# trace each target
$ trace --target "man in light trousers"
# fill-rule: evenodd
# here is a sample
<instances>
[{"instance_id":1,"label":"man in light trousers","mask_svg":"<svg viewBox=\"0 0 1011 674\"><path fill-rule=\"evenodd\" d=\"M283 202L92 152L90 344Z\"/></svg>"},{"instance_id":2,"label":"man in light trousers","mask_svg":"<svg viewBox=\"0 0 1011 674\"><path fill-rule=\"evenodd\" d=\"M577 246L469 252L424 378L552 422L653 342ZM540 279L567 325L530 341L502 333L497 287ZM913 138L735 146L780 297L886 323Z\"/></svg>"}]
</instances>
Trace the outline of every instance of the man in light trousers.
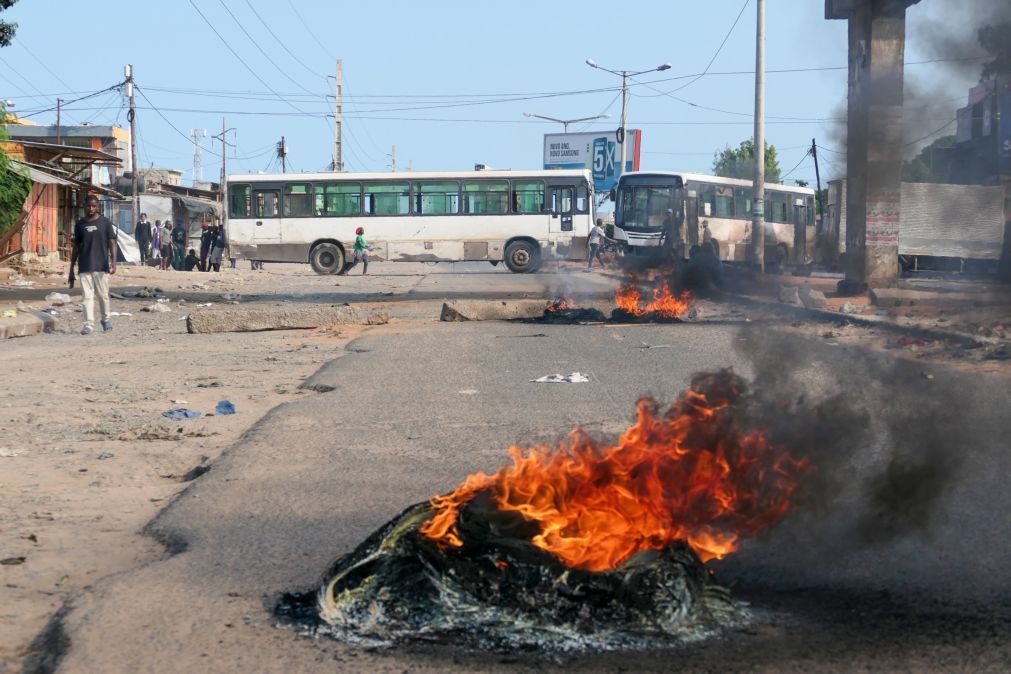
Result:
<instances>
[{"instance_id":1,"label":"man in light trousers","mask_svg":"<svg viewBox=\"0 0 1011 674\"><path fill-rule=\"evenodd\" d=\"M83 300L85 321L81 334L86 335L93 333L95 314L94 302L97 297L101 316L101 324L104 331L112 330L110 318L109 284L108 275L116 273L116 255L117 251L116 230L110 221L98 213L98 198L90 194L85 201L85 217L78 220L75 226L68 281L70 288L74 287L75 279L79 276L84 296ZM75 277L75 265L78 269Z\"/></svg>"}]
</instances>

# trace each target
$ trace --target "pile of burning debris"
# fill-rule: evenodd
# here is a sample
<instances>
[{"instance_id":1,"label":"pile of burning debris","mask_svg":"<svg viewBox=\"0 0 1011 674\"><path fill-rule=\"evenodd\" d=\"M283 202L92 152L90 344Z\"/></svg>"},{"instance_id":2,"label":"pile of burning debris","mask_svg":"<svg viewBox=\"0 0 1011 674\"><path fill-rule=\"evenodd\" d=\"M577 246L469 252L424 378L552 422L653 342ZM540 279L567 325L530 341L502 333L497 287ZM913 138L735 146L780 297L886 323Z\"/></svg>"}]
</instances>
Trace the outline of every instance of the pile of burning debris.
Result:
<instances>
[{"instance_id":1,"label":"pile of burning debris","mask_svg":"<svg viewBox=\"0 0 1011 674\"><path fill-rule=\"evenodd\" d=\"M556 300L544 312L543 316L538 320L542 322L565 323L605 322L622 323L669 323L680 322L682 316L689 310L691 297L690 293L685 292L678 294L673 293L667 280L661 279L656 282L652 290L643 291L640 286L640 282L630 277L618 290L615 295L615 307L608 318L600 309L580 307L572 300L568 298Z\"/></svg>"},{"instance_id":2,"label":"pile of burning debris","mask_svg":"<svg viewBox=\"0 0 1011 674\"><path fill-rule=\"evenodd\" d=\"M696 639L747 617L703 564L736 551L739 541L777 523L793 506L797 488L811 469L808 462L773 444L746 423L750 395L741 377L725 371L696 377L687 391L664 413L652 399L639 400L637 421L613 443L596 440L579 428L557 445L510 449L512 463L491 475L480 472L469 476L455 491L407 509L333 564L316 596L287 597L278 613L308 621L313 632L367 645L426 640L494 649L555 651L637 649Z\"/></svg>"}]
</instances>

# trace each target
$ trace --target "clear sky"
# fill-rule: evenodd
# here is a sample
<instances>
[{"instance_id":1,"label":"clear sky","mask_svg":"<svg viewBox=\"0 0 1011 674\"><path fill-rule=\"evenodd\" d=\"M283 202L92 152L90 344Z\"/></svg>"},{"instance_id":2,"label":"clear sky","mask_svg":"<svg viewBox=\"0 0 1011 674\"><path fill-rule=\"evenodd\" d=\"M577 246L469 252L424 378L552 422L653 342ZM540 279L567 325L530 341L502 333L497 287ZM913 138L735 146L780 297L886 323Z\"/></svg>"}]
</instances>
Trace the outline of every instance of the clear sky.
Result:
<instances>
[{"instance_id":1,"label":"clear sky","mask_svg":"<svg viewBox=\"0 0 1011 674\"><path fill-rule=\"evenodd\" d=\"M475 1L173 0L127 3L98 0L20 0L0 18L20 23L13 46L0 50L0 98L14 100L14 112L48 125L55 122L55 98L75 99L122 82L124 64L133 63L138 90L139 164L185 170L185 185L193 178L192 128L219 134L223 123L235 128L227 161L228 173L281 170L273 151L282 135L289 146L289 170L317 171L328 166L332 152L335 59L342 59L344 80L344 159L348 171L386 171L394 145L398 170L470 169L477 161L498 168L540 168L543 134L561 132L562 125L524 117L524 112L569 119L610 113L610 119L571 125L569 131L615 129L620 121L620 77L585 65L587 57L612 70L645 70L669 62L672 69L635 76L630 86L629 127L643 129L642 168L710 172L714 151L752 136L756 0L602 2L595 0L483 2ZM790 177L814 181L814 166L805 155L813 137L826 148L841 149L833 139L846 94L846 21L825 21L823 0L767 0L767 140L779 149L781 169ZM125 97L112 91L64 106L64 123L127 124ZM930 81L936 64L912 64L932 57L917 41L917 22L946 3L925 0L910 10L907 77ZM203 179L216 181L220 168L220 143L202 138ZM952 119L972 81L964 81L947 90ZM836 154L821 152L823 181L843 170ZM958 13L942 19L958 23Z\"/></svg>"}]
</instances>

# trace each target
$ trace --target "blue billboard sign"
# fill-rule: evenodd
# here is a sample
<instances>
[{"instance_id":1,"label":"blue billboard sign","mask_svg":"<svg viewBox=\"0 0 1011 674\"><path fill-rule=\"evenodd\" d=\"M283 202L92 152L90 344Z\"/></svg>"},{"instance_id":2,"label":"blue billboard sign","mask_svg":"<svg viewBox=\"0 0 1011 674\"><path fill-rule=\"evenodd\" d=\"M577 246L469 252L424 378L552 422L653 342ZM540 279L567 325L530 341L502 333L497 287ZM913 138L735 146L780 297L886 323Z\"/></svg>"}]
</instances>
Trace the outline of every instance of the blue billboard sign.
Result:
<instances>
[{"instance_id":1,"label":"blue billboard sign","mask_svg":"<svg viewBox=\"0 0 1011 674\"><path fill-rule=\"evenodd\" d=\"M543 168L548 169L583 169L591 171L596 191L605 191L614 187L622 171L620 166L621 148L617 141L617 132L598 133L545 134L544 141ZM624 172L638 170L639 165L641 130L629 130L627 136L626 160Z\"/></svg>"}]
</instances>

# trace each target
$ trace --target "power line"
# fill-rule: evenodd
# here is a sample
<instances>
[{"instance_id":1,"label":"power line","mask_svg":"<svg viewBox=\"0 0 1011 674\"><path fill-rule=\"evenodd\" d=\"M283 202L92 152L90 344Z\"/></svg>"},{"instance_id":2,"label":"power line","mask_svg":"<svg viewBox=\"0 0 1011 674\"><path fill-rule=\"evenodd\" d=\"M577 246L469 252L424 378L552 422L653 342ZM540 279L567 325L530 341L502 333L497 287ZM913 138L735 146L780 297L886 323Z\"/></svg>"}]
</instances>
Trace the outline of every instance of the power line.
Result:
<instances>
[{"instance_id":1,"label":"power line","mask_svg":"<svg viewBox=\"0 0 1011 674\"><path fill-rule=\"evenodd\" d=\"M212 152L212 149L205 147L204 146L194 142L193 138L189 135L184 133L180 130L164 115L160 109L155 106L140 87L135 84L134 87L135 91L149 104L151 110L155 111L176 133L185 139L189 145L196 145L208 152Z\"/></svg>"},{"instance_id":2,"label":"power line","mask_svg":"<svg viewBox=\"0 0 1011 674\"><path fill-rule=\"evenodd\" d=\"M748 5L751 0L745 0L736 18L717 49L703 71L695 78L668 93L672 93L678 91L691 85L706 75L725 45Z\"/></svg>"},{"instance_id":3,"label":"power line","mask_svg":"<svg viewBox=\"0 0 1011 674\"><path fill-rule=\"evenodd\" d=\"M78 98L60 102L59 105L37 110L31 111L19 116L27 118L47 112L53 111L59 108L66 108L67 105L94 97L121 87L124 84L121 82L101 90L82 96Z\"/></svg>"},{"instance_id":4,"label":"power line","mask_svg":"<svg viewBox=\"0 0 1011 674\"><path fill-rule=\"evenodd\" d=\"M784 180L795 171L800 167L800 165L811 155L810 148L808 150L792 169L790 169L787 173L780 176L780 181Z\"/></svg>"},{"instance_id":5,"label":"power line","mask_svg":"<svg viewBox=\"0 0 1011 674\"><path fill-rule=\"evenodd\" d=\"M72 87L65 82L42 61L32 51L22 40L15 38L15 42L20 46L37 62L51 75L61 84L69 89Z\"/></svg>"},{"instance_id":6,"label":"power line","mask_svg":"<svg viewBox=\"0 0 1011 674\"><path fill-rule=\"evenodd\" d=\"M292 2L288 0L288 4L292 11L296 17L316 43L320 47L324 54L330 57L330 53L317 37L310 27L305 21Z\"/></svg>"},{"instance_id":7,"label":"power line","mask_svg":"<svg viewBox=\"0 0 1011 674\"><path fill-rule=\"evenodd\" d=\"M238 26L248 39L274 67L279 72L294 84L307 93L311 95L312 93L291 77L285 70L280 67L249 33L234 14L222 0L218 0L221 5Z\"/></svg>"},{"instance_id":8,"label":"power line","mask_svg":"<svg viewBox=\"0 0 1011 674\"><path fill-rule=\"evenodd\" d=\"M324 79L326 77L315 72L299 59L273 31L268 24L264 20L253 6L249 0L245 0L246 4L252 12L264 27L274 38L277 42L294 60L311 74Z\"/></svg>"}]
</instances>

